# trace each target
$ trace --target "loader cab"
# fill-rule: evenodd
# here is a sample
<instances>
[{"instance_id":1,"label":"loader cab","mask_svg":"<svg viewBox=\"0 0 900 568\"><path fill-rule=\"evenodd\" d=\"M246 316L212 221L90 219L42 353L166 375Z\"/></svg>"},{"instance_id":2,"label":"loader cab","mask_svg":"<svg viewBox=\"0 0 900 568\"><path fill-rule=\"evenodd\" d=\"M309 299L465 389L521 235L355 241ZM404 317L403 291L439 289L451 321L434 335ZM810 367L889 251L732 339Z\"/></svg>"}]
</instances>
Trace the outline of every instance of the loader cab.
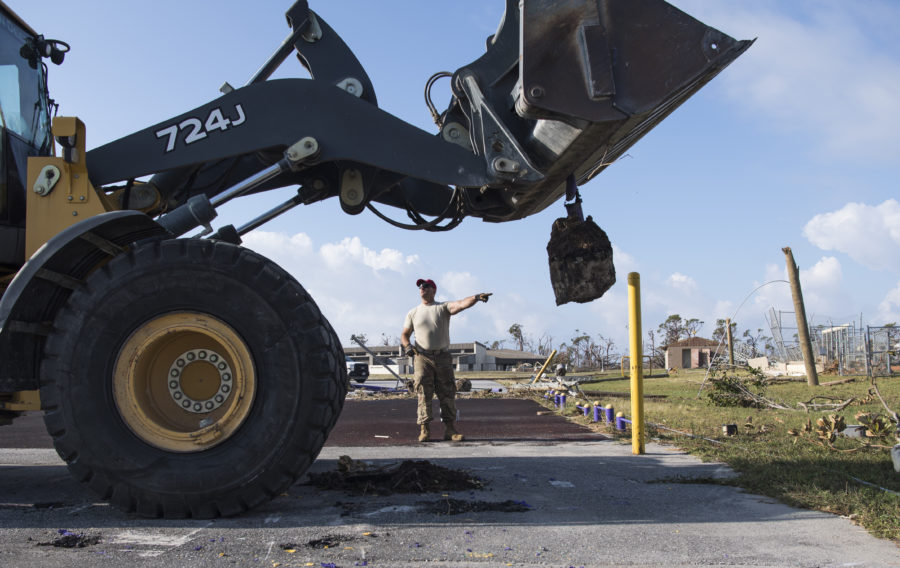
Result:
<instances>
[{"instance_id":1,"label":"loader cab","mask_svg":"<svg viewBox=\"0 0 900 568\"><path fill-rule=\"evenodd\" d=\"M4 4L0 1L0 278L14 273L24 262L25 216L25 188L27 176L27 156L50 155L52 145L50 122L50 103L46 79L47 66L41 54L35 52L35 48L43 39Z\"/></svg>"}]
</instances>

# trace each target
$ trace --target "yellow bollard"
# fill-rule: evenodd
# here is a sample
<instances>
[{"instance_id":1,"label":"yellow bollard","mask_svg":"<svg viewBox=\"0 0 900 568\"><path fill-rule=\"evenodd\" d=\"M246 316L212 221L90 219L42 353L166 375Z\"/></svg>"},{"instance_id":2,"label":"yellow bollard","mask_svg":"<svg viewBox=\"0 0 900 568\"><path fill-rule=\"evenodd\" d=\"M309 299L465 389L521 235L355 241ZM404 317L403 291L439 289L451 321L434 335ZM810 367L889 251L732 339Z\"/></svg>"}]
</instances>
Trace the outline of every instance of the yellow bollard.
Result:
<instances>
[{"instance_id":1,"label":"yellow bollard","mask_svg":"<svg viewBox=\"0 0 900 568\"><path fill-rule=\"evenodd\" d=\"M643 384L643 366L640 298L640 278L637 272L628 273L629 334L630 354L632 445L632 451L634 455L644 454Z\"/></svg>"}]
</instances>

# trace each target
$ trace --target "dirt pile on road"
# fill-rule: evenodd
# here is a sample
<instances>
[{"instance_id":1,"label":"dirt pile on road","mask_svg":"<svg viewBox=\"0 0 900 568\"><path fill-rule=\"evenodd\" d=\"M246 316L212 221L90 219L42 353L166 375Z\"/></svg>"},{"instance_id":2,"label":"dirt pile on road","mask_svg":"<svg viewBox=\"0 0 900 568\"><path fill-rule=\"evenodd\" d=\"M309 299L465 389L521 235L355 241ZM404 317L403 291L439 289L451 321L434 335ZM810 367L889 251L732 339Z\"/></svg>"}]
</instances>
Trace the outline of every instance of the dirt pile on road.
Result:
<instances>
[{"instance_id":1,"label":"dirt pile on road","mask_svg":"<svg viewBox=\"0 0 900 568\"><path fill-rule=\"evenodd\" d=\"M309 473L309 483L321 489L336 490L359 495L388 495L396 493L419 493L461 491L484 488L484 482L466 471L449 469L433 464L426 460L406 460L400 463L381 467L376 467L366 463L352 460L346 456L340 456L337 472Z\"/></svg>"}]
</instances>

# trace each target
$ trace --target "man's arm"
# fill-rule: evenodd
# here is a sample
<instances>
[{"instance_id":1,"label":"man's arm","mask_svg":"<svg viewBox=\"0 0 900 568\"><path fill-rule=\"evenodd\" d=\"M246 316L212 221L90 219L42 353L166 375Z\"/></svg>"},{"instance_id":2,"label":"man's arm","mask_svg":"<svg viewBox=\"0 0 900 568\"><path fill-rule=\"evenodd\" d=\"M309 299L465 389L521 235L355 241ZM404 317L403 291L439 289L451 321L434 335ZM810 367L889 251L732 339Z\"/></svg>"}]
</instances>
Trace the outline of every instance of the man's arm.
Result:
<instances>
[{"instance_id":1,"label":"man's arm","mask_svg":"<svg viewBox=\"0 0 900 568\"><path fill-rule=\"evenodd\" d=\"M450 314L454 315L473 306L476 302L480 301L487 302L491 293L481 293L463 299L449 302L447 304Z\"/></svg>"},{"instance_id":2,"label":"man's arm","mask_svg":"<svg viewBox=\"0 0 900 568\"><path fill-rule=\"evenodd\" d=\"M401 335L401 344L403 351L407 356L411 356L411 351L413 351L411 344L411 337L413 330L409 328L403 328Z\"/></svg>"}]
</instances>

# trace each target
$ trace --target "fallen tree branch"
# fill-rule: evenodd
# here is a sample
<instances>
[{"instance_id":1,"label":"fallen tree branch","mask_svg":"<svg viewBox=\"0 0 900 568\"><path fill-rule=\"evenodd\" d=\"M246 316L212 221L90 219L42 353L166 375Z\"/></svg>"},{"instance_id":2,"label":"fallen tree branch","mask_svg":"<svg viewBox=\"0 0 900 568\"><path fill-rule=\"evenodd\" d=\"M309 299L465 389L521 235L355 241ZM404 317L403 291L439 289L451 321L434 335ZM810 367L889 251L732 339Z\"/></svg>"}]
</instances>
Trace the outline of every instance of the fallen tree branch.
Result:
<instances>
[{"instance_id":1,"label":"fallen tree branch","mask_svg":"<svg viewBox=\"0 0 900 568\"><path fill-rule=\"evenodd\" d=\"M889 416L891 416L895 423L900 424L900 417L898 417L898 414L889 407L878 389L877 384L873 376L872 383L872 389L869 391L874 393L879 399L886 410Z\"/></svg>"},{"instance_id":2,"label":"fallen tree branch","mask_svg":"<svg viewBox=\"0 0 900 568\"><path fill-rule=\"evenodd\" d=\"M819 387L820 386L833 386L835 385L853 382L857 379L854 377L849 377L851 378L847 378L839 380L824 383L820 383Z\"/></svg>"},{"instance_id":3,"label":"fallen tree branch","mask_svg":"<svg viewBox=\"0 0 900 568\"><path fill-rule=\"evenodd\" d=\"M812 402L817 399L840 400L834 397L822 396L816 396L805 402L798 402L797 404L807 412L811 410L824 410L839 411L844 409L858 399L856 397L852 397L846 401L820 404Z\"/></svg>"}]
</instances>

